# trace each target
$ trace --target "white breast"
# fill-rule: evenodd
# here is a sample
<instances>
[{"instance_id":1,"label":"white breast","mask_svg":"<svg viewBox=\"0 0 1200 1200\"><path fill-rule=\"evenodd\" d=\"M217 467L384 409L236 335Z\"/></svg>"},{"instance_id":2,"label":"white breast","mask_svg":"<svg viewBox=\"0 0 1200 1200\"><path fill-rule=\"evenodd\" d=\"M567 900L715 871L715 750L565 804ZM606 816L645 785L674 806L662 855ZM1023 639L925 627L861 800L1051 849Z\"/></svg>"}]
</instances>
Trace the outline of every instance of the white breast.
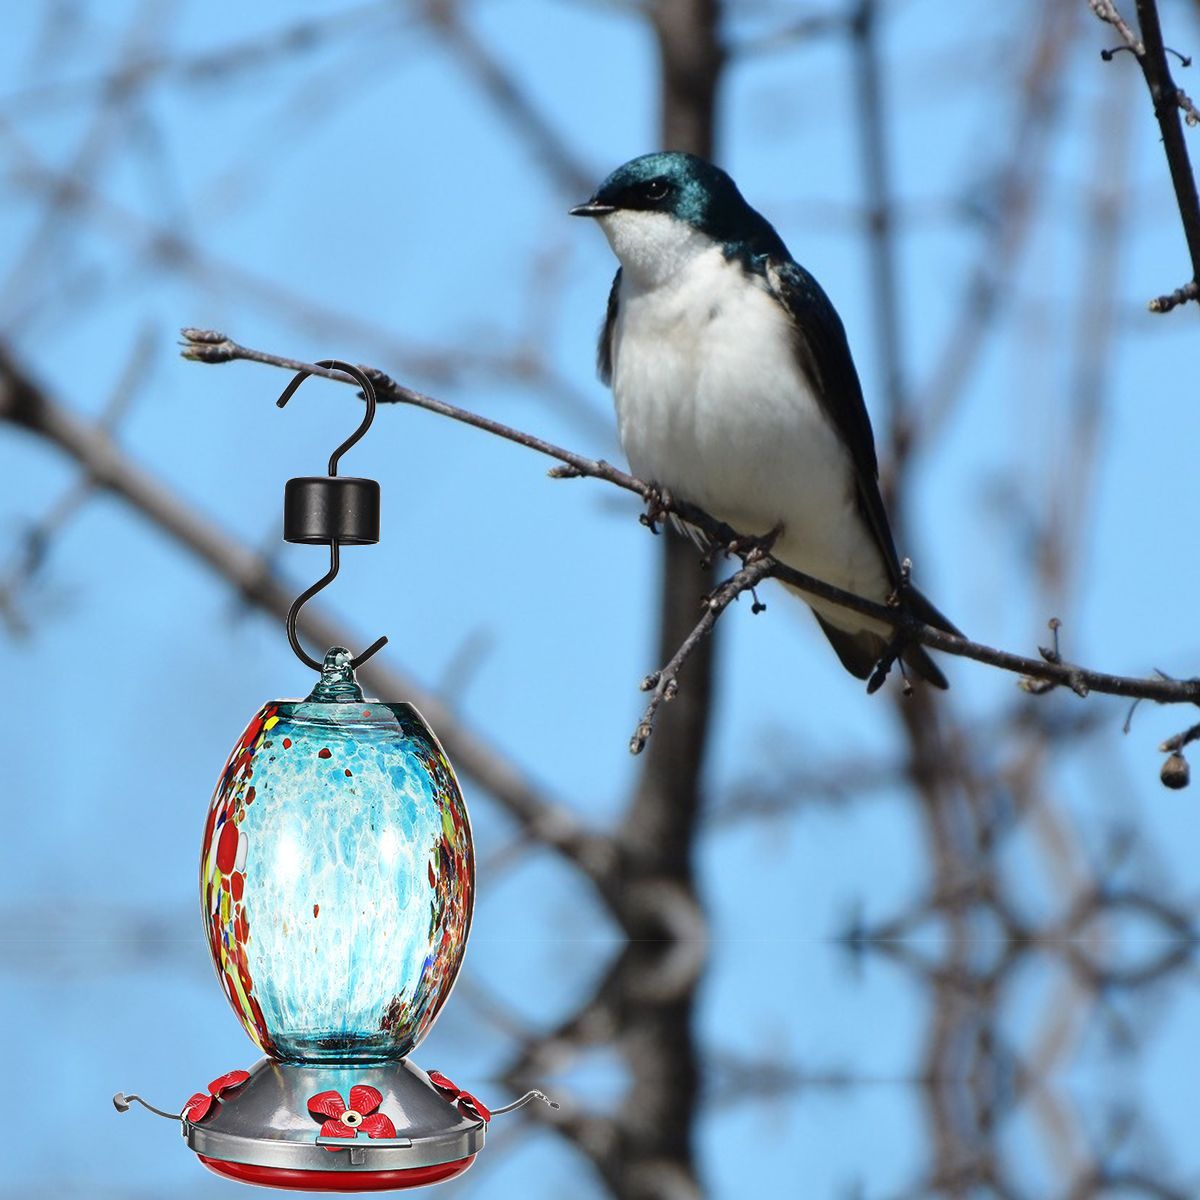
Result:
<instances>
[{"instance_id":1,"label":"white breast","mask_svg":"<svg viewBox=\"0 0 1200 1200\"><path fill-rule=\"evenodd\" d=\"M711 244L666 281L650 286L624 271L613 345L613 386L621 440L633 471L746 531L761 534L782 520L786 530L776 552L795 567L865 594L886 596L887 582L880 556L857 511L854 481L848 456L793 359L790 319L765 286Z\"/></svg>"}]
</instances>

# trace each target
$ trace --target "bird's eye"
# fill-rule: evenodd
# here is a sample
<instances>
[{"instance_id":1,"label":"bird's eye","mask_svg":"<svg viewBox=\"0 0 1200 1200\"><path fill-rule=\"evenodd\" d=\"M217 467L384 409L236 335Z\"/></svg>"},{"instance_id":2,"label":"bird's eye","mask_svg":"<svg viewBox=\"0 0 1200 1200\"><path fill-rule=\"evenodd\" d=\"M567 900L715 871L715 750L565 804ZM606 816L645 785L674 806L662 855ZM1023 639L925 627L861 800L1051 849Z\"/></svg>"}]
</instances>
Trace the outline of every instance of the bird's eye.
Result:
<instances>
[{"instance_id":1,"label":"bird's eye","mask_svg":"<svg viewBox=\"0 0 1200 1200\"><path fill-rule=\"evenodd\" d=\"M654 201L660 200L666 197L670 189L670 185L666 179L659 177L648 181L644 188L644 194L647 199Z\"/></svg>"}]
</instances>

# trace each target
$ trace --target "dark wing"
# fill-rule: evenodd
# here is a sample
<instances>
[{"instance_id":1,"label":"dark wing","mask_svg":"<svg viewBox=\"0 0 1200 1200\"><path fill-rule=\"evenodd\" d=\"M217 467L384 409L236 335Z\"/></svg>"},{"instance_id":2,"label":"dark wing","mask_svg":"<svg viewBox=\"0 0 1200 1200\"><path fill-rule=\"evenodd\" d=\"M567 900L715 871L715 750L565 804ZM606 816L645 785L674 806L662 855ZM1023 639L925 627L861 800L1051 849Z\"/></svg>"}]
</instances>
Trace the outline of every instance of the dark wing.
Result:
<instances>
[{"instance_id":1,"label":"dark wing","mask_svg":"<svg viewBox=\"0 0 1200 1200\"><path fill-rule=\"evenodd\" d=\"M859 508L878 545L893 584L900 584L901 574L892 534L878 485L878 467L872 428L842 322L823 289L808 272L790 259L767 258L764 275L775 296L792 317L796 357L822 409L849 450L856 479ZM914 616L928 624L961 636L961 631L922 594L910 585L906 592L908 608ZM923 677L944 688L945 680L921 647L913 647L905 658Z\"/></svg>"},{"instance_id":2,"label":"dark wing","mask_svg":"<svg viewBox=\"0 0 1200 1200\"><path fill-rule=\"evenodd\" d=\"M878 467L874 438L861 387L841 320L823 289L809 273L792 260L775 260L766 263L766 278L771 290L792 317L795 355L823 411L849 451L856 478L859 508L877 542L893 584L900 581L900 566L878 483Z\"/></svg>"},{"instance_id":3,"label":"dark wing","mask_svg":"<svg viewBox=\"0 0 1200 1200\"><path fill-rule=\"evenodd\" d=\"M621 271L619 267L614 278L608 299L605 321L601 331L597 354L597 369L601 381L606 384L611 384L612 370L612 343L618 308Z\"/></svg>"}]
</instances>

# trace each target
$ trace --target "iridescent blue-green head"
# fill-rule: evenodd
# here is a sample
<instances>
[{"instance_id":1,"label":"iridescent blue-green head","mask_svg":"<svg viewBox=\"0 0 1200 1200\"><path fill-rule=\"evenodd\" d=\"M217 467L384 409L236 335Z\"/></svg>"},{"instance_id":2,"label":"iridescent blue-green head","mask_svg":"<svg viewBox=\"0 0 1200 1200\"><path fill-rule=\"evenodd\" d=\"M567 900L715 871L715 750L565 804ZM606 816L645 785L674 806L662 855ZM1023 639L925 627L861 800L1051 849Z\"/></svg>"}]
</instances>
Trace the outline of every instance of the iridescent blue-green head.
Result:
<instances>
[{"instance_id":1,"label":"iridescent blue-green head","mask_svg":"<svg viewBox=\"0 0 1200 1200\"><path fill-rule=\"evenodd\" d=\"M700 157L680 152L659 152L635 158L611 173L587 202L571 209L571 215L595 217L624 267L634 272L660 275L671 266L677 267L695 254L719 244L726 254L787 253L773 227L746 202L729 174Z\"/></svg>"}]
</instances>

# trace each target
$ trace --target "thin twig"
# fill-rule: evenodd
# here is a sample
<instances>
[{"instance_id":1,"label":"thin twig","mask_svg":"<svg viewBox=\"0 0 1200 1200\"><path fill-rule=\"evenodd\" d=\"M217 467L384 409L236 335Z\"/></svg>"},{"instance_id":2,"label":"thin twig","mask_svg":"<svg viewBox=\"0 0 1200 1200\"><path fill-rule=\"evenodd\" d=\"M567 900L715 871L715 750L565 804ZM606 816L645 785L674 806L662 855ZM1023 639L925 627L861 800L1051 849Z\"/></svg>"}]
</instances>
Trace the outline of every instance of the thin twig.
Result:
<instances>
[{"instance_id":1,"label":"thin twig","mask_svg":"<svg viewBox=\"0 0 1200 1200\"><path fill-rule=\"evenodd\" d=\"M1165 313L1190 300L1200 300L1200 284L1193 280L1170 293L1154 298L1148 302L1149 310L1156 313Z\"/></svg>"},{"instance_id":2,"label":"thin twig","mask_svg":"<svg viewBox=\"0 0 1200 1200\"><path fill-rule=\"evenodd\" d=\"M1123 39L1127 48L1139 58L1145 55L1145 47L1133 30L1124 19L1117 8L1113 0L1090 0L1090 7L1098 18L1114 27Z\"/></svg>"},{"instance_id":3,"label":"thin twig","mask_svg":"<svg viewBox=\"0 0 1200 1200\"><path fill-rule=\"evenodd\" d=\"M1121 676L1062 661L1051 662L988 646L923 623L901 608L886 605L852 594L765 555L755 579L773 577L797 589L890 626L906 638L937 650L976 661L1013 673L1069 687L1081 696L1091 692L1148 699L1161 703L1200 703L1200 678L1175 679ZM555 459L569 467L572 475L600 479L631 492L647 501L656 496L665 509L704 532L715 544L753 543L753 536L732 528L696 507L674 498L661 496L655 487L601 460L591 459L524 432L395 383L385 373L366 367L371 372L380 402L404 402L472 426ZM184 330L183 356L194 361L216 363L243 359L294 371L302 369L340 382L355 383L347 376L295 359L247 348L214 331Z\"/></svg>"},{"instance_id":4,"label":"thin twig","mask_svg":"<svg viewBox=\"0 0 1200 1200\"><path fill-rule=\"evenodd\" d=\"M1178 752L1193 741L1200 740L1200 724L1196 724L1184 731L1162 742L1159 748L1162 753L1173 753Z\"/></svg>"},{"instance_id":5,"label":"thin twig","mask_svg":"<svg viewBox=\"0 0 1200 1200\"><path fill-rule=\"evenodd\" d=\"M640 755L652 733L657 713L661 705L672 700L678 692L678 674L695 647L711 633L718 619L731 602L772 574L773 560L766 555L748 559L743 567L705 598L703 615L666 665L643 680L640 689L653 692L630 743L630 753Z\"/></svg>"}]
</instances>

